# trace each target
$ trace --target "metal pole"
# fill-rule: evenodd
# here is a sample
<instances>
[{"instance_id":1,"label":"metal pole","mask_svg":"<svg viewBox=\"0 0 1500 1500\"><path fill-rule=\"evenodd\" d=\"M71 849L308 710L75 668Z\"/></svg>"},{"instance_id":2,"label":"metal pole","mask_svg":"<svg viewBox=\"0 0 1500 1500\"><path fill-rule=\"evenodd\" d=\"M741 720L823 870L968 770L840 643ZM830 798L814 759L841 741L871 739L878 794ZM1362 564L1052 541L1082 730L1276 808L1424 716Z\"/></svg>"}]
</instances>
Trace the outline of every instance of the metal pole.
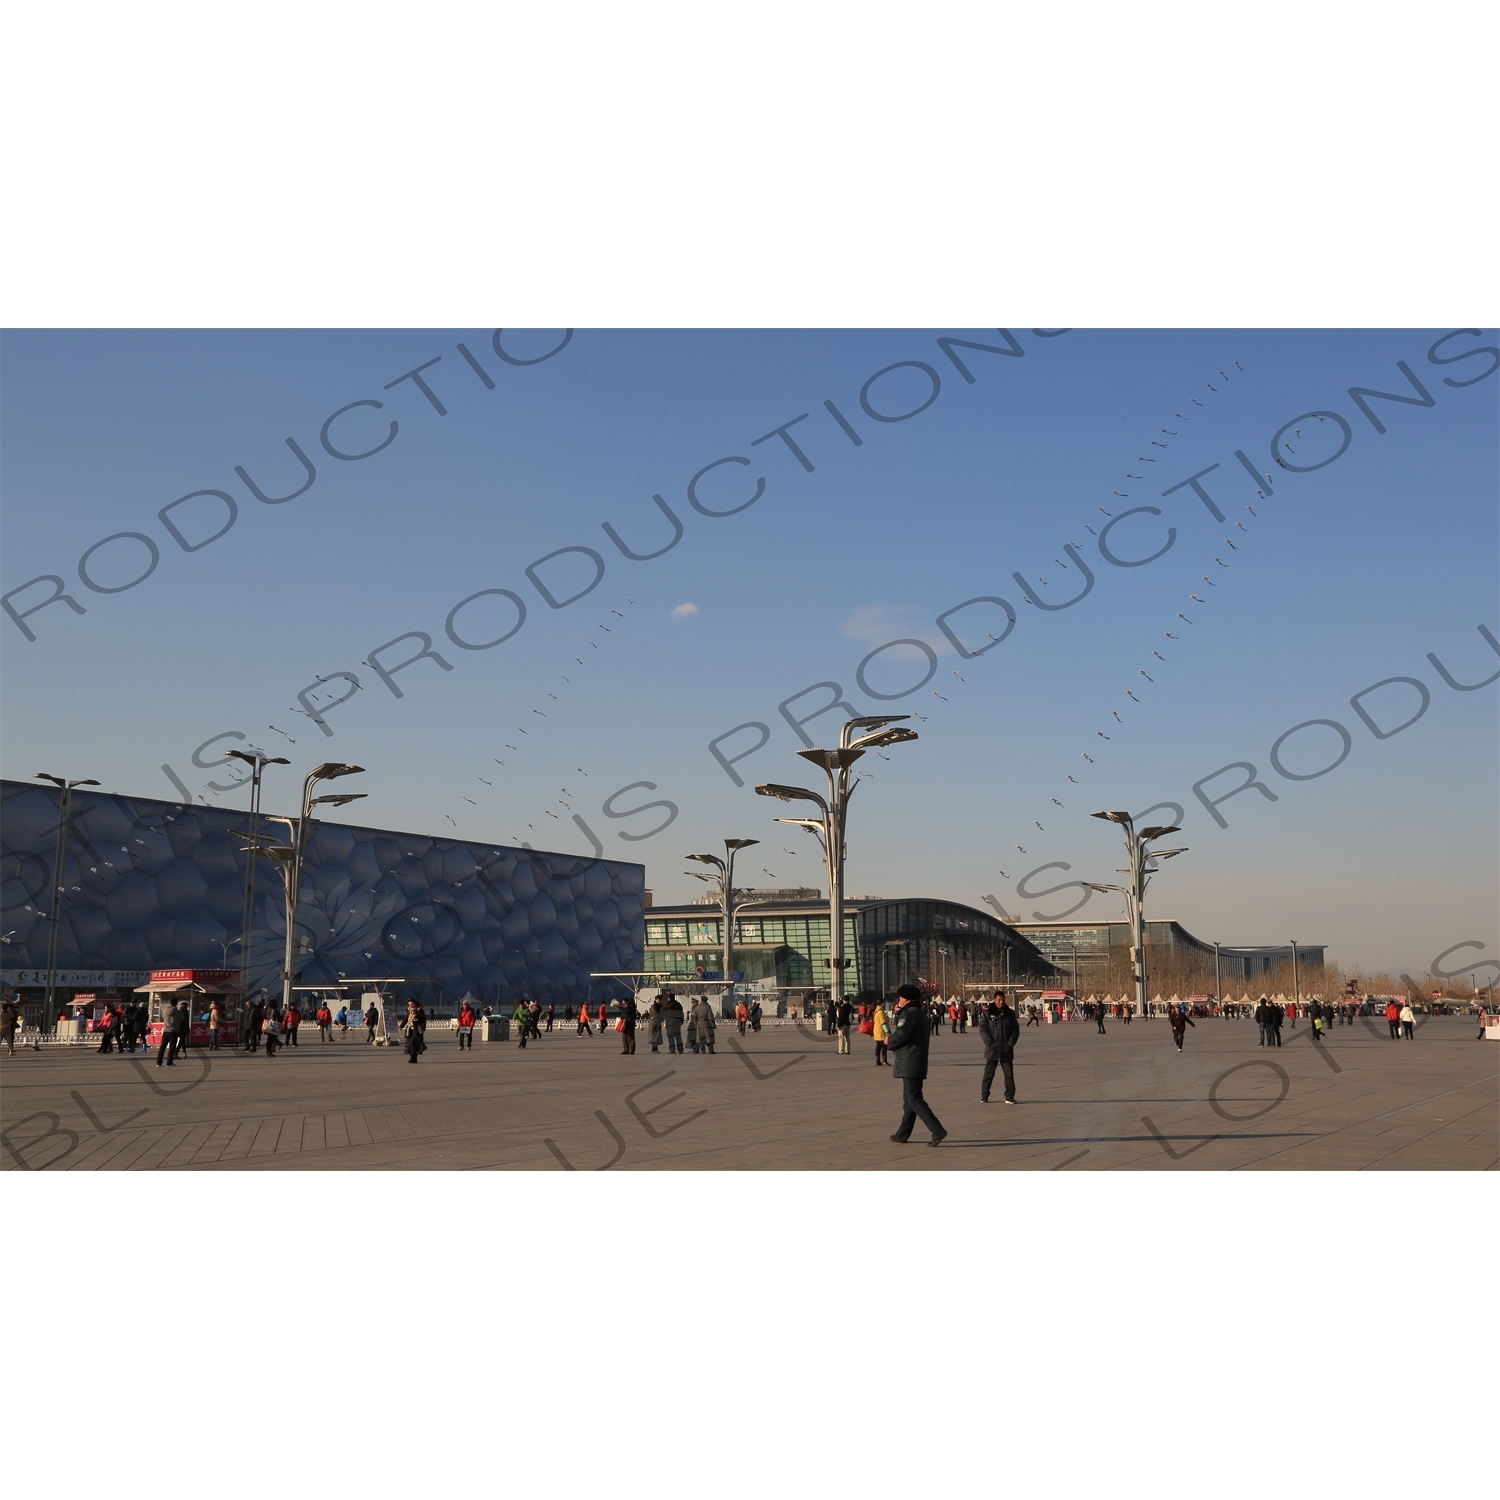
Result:
<instances>
[{"instance_id":1,"label":"metal pole","mask_svg":"<svg viewBox=\"0 0 1500 1500\"><path fill-rule=\"evenodd\" d=\"M1292 959L1294 990L1294 1002L1300 1009L1300 992L1297 955L1297 945L1296 940L1290 940Z\"/></svg>"},{"instance_id":2,"label":"metal pole","mask_svg":"<svg viewBox=\"0 0 1500 1500\"><path fill-rule=\"evenodd\" d=\"M829 851L830 899L830 999L835 1015L843 996L843 891L843 823L842 810L836 798L830 803L828 835L831 841Z\"/></svg>"},{"instance_id":3,"label":"metal pole","mask_svg":"<svg viewBox=\"0 0 1500 1500\"><path fill-rule=\"evenodd\" d=\"M286 936L284 957L282 1006L283 1012L291 1007L293 997L294 973L294 948L297 910L300 892L301 865L304 849L304 835L310 814L310 795L313 776L310 772L304 783L301 811L294 833L292 857L286 883L287 895Z\"/></svg>"},{"instance_id":4,"label":"metal pole","mask_svg":"<svg viewBox=\"0 0 1500 1500\"><path fill-rule=\"evenodd\" d=\"M1148 983L1143 914L1145 875L1144 871L1145 861L1140 847L1127 831L1127 840L1130 851L1132 872L1132 923L1135 946L1134 956L1138 1014L1144 1019L1149 1017L1147 998Z\"/></svg>"},{"instance_id":5,"label":"metal pole","mask_svg":"<svg viewBox=\"0 0 1500 1500\"><path fill-rule=\"evenodd\" d=\"M848 769L841 769L836 779L831 769L827 772L830 795L828 811L824 819L828 874L830 881L830 1003L836 1016L838 1007L843 998L843 884L845 799Z\"/></svg>"},{"instance_id":6,"label":"metal pole","mask_svg":"<svg viewBox=\"0 0 1500 1500\"><path fill-rule=\"evenodd\" d=\"M732 887L733 867L736 850L729 848L727 852L727 864L722 877L722 906L724 922L723 948L724 978L730 987L729 994L733 1000L732 962L733 958L733 916Z\"/></svg>"},{"instance_id":7,"label":"metal pole","mask_svg":"<svg viewBox=\"0 0 1500 1500\"><path fill-rule=\"evenodd\" d=\"M254 852L247 854L247 867L241 941L241 962L242 978L240 996L240 1004L243 1011L247 996L252 935L256 856ZM250 816L251 845L255 845L258 828L261 782L263 763L258 756L253 765Z\"/></svg>"},{"instance_id":8,"label":"metal pole","mask_svg":"<svg viewBox=\"0 0 1500 1500\"><path fill-rule=\"evenodd\" d=\"M1213 945L1215 956L1215 1001L1222 1006L1221 982L1220 973L1220 943L1216 940Z\"/></svg>"},{"instance_id":9,"label":"metal pole","mask_svg":"<svg viewBox=\"0 0 1500 1500\"><path fill-rule=\"evenodd\" d=\"M57 956L60 934L60 920L65 888L65 864L67 833L70 809L71 788L65 781L60 790L60 812L53 867L52 898L49 904L49 926L47 972L41 1028L44 1034L51 1024L56 984Z\"/></svg>"}]
</instances>

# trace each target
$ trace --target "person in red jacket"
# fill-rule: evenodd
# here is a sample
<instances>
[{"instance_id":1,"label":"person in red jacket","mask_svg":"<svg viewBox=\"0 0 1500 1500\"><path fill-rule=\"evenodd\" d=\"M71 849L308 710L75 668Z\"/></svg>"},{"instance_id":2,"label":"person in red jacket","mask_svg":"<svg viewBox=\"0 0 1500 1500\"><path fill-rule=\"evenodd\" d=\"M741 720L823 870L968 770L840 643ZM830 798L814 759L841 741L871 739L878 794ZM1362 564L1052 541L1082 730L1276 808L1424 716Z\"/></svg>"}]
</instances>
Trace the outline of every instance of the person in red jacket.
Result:
<instances>
[{"instance_id":1,"label":"person in red jacket","mask_svg":"<svg viewBox=\"0 0 1500 1500\"><path fill-rule=\"evenodd\" d=\"M333 1021L333 1015L325 999L319 1006L315 1014L315 1018L320 1031L320 1039L324 1041L331 1041L331 1028Z\"/></svg>"},{"instance_id":2,"label":"person in red jacket","mask_svg":"<svg viewBox=\"0 0 1500 1500\"><path fill-rule=\"evenodd\" d=\"M284 1018L284 1030L285 1044L294 1047L298 1045L298 1031L302 1017L294 1002L288 1009Z\"/></svg>"},{"instance_id":3,"label":"person in red jacket","mask_svg":"<svg viewBox=\"0 0 1500 1500\"><path fill-rule=\"evenodd\" d=\"M577 1035L593 1034L590 1019L588 1004L585 1000L580 1006L578 1016Z\"/></svg>"},{"instance_id":4,"label":"person in red jacket","mask_svg":"<svg viewBox=\"0 0 1500 1500\"><path fill-rule=\"evenodd\" d=\"M1400 1008L1393 998L1387 1005L1384 1013L1388 1022L1390 1038L1398 1041L1401 1037L1400 1014Z\"/></svg>"},{"instance_id":5,"label":"person in red jacket","mask_svg":"<svg viewBox=\"0 0 1500 1500\"><path fill-rule=\"evenodd\" d=\"M458 1017L458 1044L460 1050L472 1050L472 1034L475 1023L475 1016L470 1003L466 1000L463 1004Z\"/></svg>"}]
</instances>

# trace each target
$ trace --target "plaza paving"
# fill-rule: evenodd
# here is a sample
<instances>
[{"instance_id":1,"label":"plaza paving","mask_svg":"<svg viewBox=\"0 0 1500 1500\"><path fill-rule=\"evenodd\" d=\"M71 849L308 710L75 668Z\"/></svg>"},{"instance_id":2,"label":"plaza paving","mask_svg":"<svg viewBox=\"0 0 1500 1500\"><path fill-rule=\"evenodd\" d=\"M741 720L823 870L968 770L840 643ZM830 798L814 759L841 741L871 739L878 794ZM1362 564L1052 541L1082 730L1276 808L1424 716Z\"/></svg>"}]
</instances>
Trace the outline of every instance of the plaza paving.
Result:
<instances>
[{"instance_id":1,"label":"plaza paving","mask_svg":"<svg viewBox=\"0 0 1500 1500\"><path fill-rule=\"evenodd\" d=\"M1279 1050L1259 1049L1251 1022L1200 1020L1177 1055L1164 1022L1109 1023L1104 1037L1089 1023L1024 1028L1017 1054L1018 1105L979 1102L982 1049L976 1033L934 1037L926 1096L951 1134L939 1150L927 1149L922 1126L906 1147L888 1141L900 1115L900 1087L888 1070L874 1068L871 1040L855 1036L853 1056L839 1057L831 1040L807 1025L774 1025L742 1039L721 1025L715 1056L651 1054L642 1033L636 1056L622 1056L618 1036L578 1038L570 1026L527 1046L483 1042L461 1054L451 1031L433 1029L422 1061L354 1039L324 1043L306 1026L301 1045L277 1055L195 1051L169 1071L149 1057L102 1056L91 1049L47 1049L0 1058L0 1165L6 1170L360 1170L366 1169L649 1170L962 1170L1495 1169L1500 1163L1500 1044L1475 1040L1476 1024L1467 1018L1432 1018L1410 1043L1389 1041L1384 1022L1334 1028L1320 1045L1299 1025Z\"/></svg>"}]
</instances>

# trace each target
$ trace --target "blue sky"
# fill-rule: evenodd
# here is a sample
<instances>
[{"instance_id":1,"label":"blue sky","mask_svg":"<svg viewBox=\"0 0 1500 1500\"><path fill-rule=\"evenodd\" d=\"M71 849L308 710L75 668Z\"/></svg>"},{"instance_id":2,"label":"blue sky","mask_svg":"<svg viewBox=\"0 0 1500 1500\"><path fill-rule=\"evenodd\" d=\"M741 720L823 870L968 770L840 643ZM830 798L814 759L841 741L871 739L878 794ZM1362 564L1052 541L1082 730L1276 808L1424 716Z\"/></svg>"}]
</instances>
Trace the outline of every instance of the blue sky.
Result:
<instances>
[{"instance_id":1,"label":"blue sky","mask_svg":"<svg viewBox=\"0 0 1500 1500\"><path fill-rule=\"evenodd\" d=\"M1452 330L1011 332L1020 356L954 347L969 384L938 338L1009 347L994 330L587 331L535 365L501 360L488 331L9 332L0 346L4 590L57 573L86 615L54 603L3 630L3 774L96 776L112 791L171 797L165 762L195 795L243 806L192 754L216 734L293 758L268 784L267 806L289 806L302 772L327 757L366 765L355 822L585 851L579 815L611 856L643 860L659 902L696 893L679 856L732 835L763 839L742 865L751 884L824 884L811 840L786 837L755 781L807 779L779 703L829 680L861 711L920 712L920 741L875 760L850 814L850 890L935 895L1052 917L1078 904L1077 879L1110 879L1121 851L1092 808L1179 803L1189 849L1153 886L1154 910L1224 943L1327 942L1336 959L1417 969L1459 941L1497 945L1496 686L1456 692L1427 659L1434 652L1461 684L1500 669L1478 626L1497 632L1496 391L1494 333L1454 336L1429 353ZM461 650L443 632L453 605L488 588L522 597L526 623L494 649ZM78 579L84 549L121 531L150 536L161 560L139 586L94 593ZM927 642L937 667L921 688L882 703L856 686L866 653L901 637ZM1345 726L1349 754L1328 774L1298 781L1273 769L1271 747L1288 729L1321 718ZM1018 618L1005 641L976 659L959 656L934 621L978 595L1005 598ZM223 490L239 508L230 531L188 554L157 517L161 507L196 490ZM555 610L527 577L527 565L566 546L593 548L606 572L584 598ZM1423 683L1429 707L1409 728L1378 740L1349 703L1354 693L1396 676ZM424 659L395 674L399 700L364 662L404 632L425 632L452 671ZM1283 742L1283 770L1310 776L1341 753L1339 730L1314 724ZM928 672L929 657L914 647L886 651L865 670L869 689L898 695ZM1249 789L1208 814L1192 785L1232 762L1250 762L1275 801ZM105 589L130 583L150 554L127 538L94 552L89 576ZM317 729L295 695L344 670L362 686ZM741 723L766 724L770 741L727 776L707 746ZM476 642L510 629L515 607L489 594L462 612L458 633ZM1396 682L1362 702L1383 729L1414 713L1421 689ZM225 502L204 496L170 512L191 544L224 524ZM560 600L595 576L584 553L564 553L538 575ZM1351 386L1414 394L1400 360L1433 398L1432 407L1371 400L1382 435L1347 392ZM951 622L971 649L1003 629L1000 607L977 606ZM673 535L656 493L682 522L682 542L654 561L627 561L601 528L608 521L634 551L655 551ZM256 501L235 466L273 497L304 483L289 435L318 471L304 495L275 506ZM546 356L562 333L514 331L500 345L514 360ZM1141 505L1109 538L1121 560L1171 548L1139 568L1107 563L1096 537L1112 516ZM1018 571L1044 605L1072 599L1083 584L1070 542L1095 580L1078 605L1055 611L1024 602ZM398 434L369 459L338 460L319 443L326 418L360 400L329 429L332 445L354 453ZM1224 520L1178 482L1214 464L1203 482ZM1259 498L1235 450L1276 478ZM771 431L806 413L790 430L813 472ZM836 711L806 726L819 744L837 732ZM437 358L422 374L446 416L403 374ZM24 611L51 591L41 584L10 601ZM823 403L831 400L862 441L856 447ZM1111 915L1110 898L1094 896L1079 915Z\"/></svg>"}]
</instances>

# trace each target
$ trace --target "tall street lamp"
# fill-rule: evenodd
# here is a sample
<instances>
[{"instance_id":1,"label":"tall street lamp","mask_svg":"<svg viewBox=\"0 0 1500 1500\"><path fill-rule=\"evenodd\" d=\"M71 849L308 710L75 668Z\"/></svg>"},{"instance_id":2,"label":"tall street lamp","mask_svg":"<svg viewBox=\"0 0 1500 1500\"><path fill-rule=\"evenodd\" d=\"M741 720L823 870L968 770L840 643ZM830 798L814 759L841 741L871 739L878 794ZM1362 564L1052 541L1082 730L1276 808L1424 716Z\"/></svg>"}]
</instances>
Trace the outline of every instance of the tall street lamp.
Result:
<instances>
[{"instance_id":1,"label":"tall street lamp","mask_svg":"<svg viewBox=\"0 0 1500 1500\"><path fill-rule=\"evenodd\" d=\"M225 752L226 756L239 759L251 766L250 836L253 841L258 838L262 771L267 764L290 765L288 758L268 756L258 749L247 752L236 749ZM241 966L242 972L241 999L245 998L249 979L252 933L255 874L255 860L253 854L247 861L247 866L241 940Z\"/></svg>"},{"instance_id":2,"label":"tall street lamp","mask_svg":"<svg viewBox=\"0 0 1500 1500\"><path fill-rule=\"evenodd\" d=\"M1220 968L1220 943L1216 940L1213 945L1215 957L1215 1002L1222 1008L1221 979Z\"/></svg>"},{"instance_id":3,"label":"tall street lamp","mask_svg":"<svg viewBox=\"0 0 1500 1500\"><path fill-rule=\"evenodd\" d=\"M689 854L686 858L711 865L717 869L717 876L691 872L695 877L715 885L718 891L723 922L723 978L731 986L729 995L733 996L733 925L735 912L738 908L733 899L733 871L735 856L740 849L758 844L758 839L725 839L726 859L720 859L717 855L701 853Z\"/></svg>"},{"instance_id":4,"label":"tall street lamp","mask_svg":"<svg viewBox=\"0 0 1500 1500\"><path fill-rule=\"evenodd\" d=\"M1170 858L1188 851L1184 848L1151 850L1147 847L1152 841L1181 830L1176 825L1152 826L1136 831L1131 814L1121 810L1093 812L1092 816L1119 824L1124 831L1130 867L1118 872L1130 876L1130 887L1083 882L1096 892L1115 891L1125 895L1132 929L1131 957L1137 1000L1137 1013L1144 1018L1150 1016L1147 1004L1147 973L1143 908L1145 889L1155 868L1151 861Z\"/></svg>"},{"instance_id":5,"label":"tall street lamp","mask_svg":"<svg viewBox=\"0 0 1500 1500\"><path fill-rule=\"evenodd\" d=\"M905 938L895 938L884 941L880 946L882 950L881 985L882 991L886 990L888 983L886 960L891 956L891 950L895 949L904 950L896 955L898 961L897 966L898 972L897 985L901 984L902 962L904 951L909 939Z\"/></svg>"},{"instance_id":6,"label":"tall street lamp","mask_svg":"<svg viewBox=\"0 0 1500 1500\"><path fill-rule=\"evenodd\" d=\"M286 935L282 984L282 1010L291 1007L294 979L294 948L302 866L306 850L306 837L313 807L321 805L341 806L368 794L330 794L314 798L311 794L314 784L347 775L362 773L365 768L341 763L323 763L309 772L304 782L300 816L296 820L277 816L271 820L288 823L292 831L292 844L265 851L272 857L284 862L287 896Z\"/></svg>"},{"instance_id":7,"label":"tall street lamp","mask_svg":"<svg viewBox=\"0 0 1500 1500\"><path fill-rule=\"evenodd\" d=\"M1294 991L1294 1003L1300 1010L1300 992L1297 949L1297 940L1290 940L1290 945L1292 960Z\"/></svg>"},{"instance_id":8,"label":"tall street lamp","mask_svg":"<svg viewBox=\"0 0 1500 1500\"><path fill-rule=\"evenodd\" d=\"M256 835L242 850L250 855L252 860L258 856L270 860L277 866L282 879L285 895L285 908L288 913L293 912L292 886L295 851L294 846L271 840L267 835ZM242 1006L248 1005L251 998L247 990L242 988L241 997Z\"/></svg>"},{"instance_id":9,"label":"tall street lamp","mask_svg":"<svg viewBox=\"0 0 1500 1500\"><path fill-rule=\"evenodd\" d=\"M845 839L847 804L857 782L850 779L849 770L866 751L918 739L917 732L896 726L911 715L858 717L842 725L838 749L803 749L796 753L825 770L828 783L828 799L808 789L772 783L756 786L757 794L774 797L785 802L806 801L820 808L820 818L778 818L773 821L801 826L816 834L822 843L829 883L830 1002L836 1008L844 996L843 877L846 852Z\"/></svg>"},{"instance_id":10,"label":"tall street lamp","mask_svg":"<svg viewBox=\"0 0 1500 1500\"><path fill-rule=\"evenodd\" d=\"M72 790L78 787L100 785L95 779L68 780L46 773L34 773L33 779L48 780L60 789L60 814L54 858L49 921L47 973L40 1030L45 1033L52 1024L60 927L61 911L65 896L65 863Z\"/></svg>"}]
</instances>

